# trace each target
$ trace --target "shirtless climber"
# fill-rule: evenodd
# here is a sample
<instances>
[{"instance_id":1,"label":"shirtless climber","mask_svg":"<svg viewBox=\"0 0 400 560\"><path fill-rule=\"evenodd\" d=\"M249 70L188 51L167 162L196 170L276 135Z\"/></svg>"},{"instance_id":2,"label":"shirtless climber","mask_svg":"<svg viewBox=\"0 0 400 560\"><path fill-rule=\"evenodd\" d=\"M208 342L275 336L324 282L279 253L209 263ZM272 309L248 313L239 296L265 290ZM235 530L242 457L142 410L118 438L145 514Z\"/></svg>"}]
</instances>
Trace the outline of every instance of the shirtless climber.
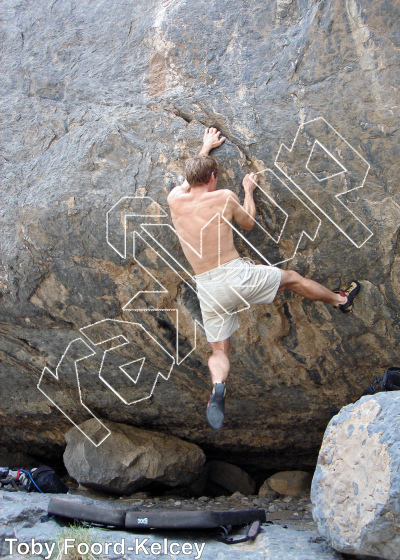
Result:
<instances>
[{"instance_id":1,"label":"shirtless climber","mask_svg":"<svg viewBox=\"0 0 400 560\"><path fill-rule=\"evenodd\" d=\"M314 281L303 277L293 270L283 270L273 266L257 265L248 259L241 258L234 245L232 228L229 224L234 220L243 229L252 230L256 213L253 192L256 187L257 175L251 172L243 178L244 202L241 206L238 196L229 189L217 189L217 163L209 154L212 149L221 145L225 139L216 128L206 128L202 148L198 156L189 159L186 164L184 183L172 189L167 199L170 208L172 221L179 236L183 251L194 271L206 337L211 346L212 352L208 362L213 388L207 407L207 421L215 430L222 426L225 406L226 382L230 368L229 356L230 346L230 337L239 326L237 307L244 304L271 303L279 290L293 290L309 300L325 302L347 313L351 310L354 299L360 289L360 284L354 280L345 291L334 292Z\"/></svg>"}]
</instances>

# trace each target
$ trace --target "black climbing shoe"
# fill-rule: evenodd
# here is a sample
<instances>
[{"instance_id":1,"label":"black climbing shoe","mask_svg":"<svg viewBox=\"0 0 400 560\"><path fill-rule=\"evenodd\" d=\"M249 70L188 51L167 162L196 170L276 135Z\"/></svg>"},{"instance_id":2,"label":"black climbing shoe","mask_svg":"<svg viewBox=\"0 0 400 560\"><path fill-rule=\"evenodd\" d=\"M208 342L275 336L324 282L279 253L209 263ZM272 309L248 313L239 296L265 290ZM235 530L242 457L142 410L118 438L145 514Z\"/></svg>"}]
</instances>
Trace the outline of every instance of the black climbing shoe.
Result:
<instances>
[{"instance_id":1,"label":"black climbing shoe","mask_svg":"<svg viewBox=\"0 0 400 560\"><path fill-rule=\"evenodd\" d=\"M347 302L344 304L340 304L337 306L342 312L347 313L351 311L355 297L357 296L359 292L361 287L359 281L353 280L348 288L343 291L337 291L334 293L338 293L343 296L347 296Z\"/></svg>"},{"instance_id":2,"label":"black climbing shoe","mask_svg":"<svg viewBox=\"0 0 400 560\"><path fill-rule=\"evenodd\" d=\"M219 429L222 425L224 417L225 402L225 398L226 390L225 383L214 383L213 390L209 401L207 406L207 410L206 414L207 420L210 426L215 429Z\"/></svg>"}]
</instances>

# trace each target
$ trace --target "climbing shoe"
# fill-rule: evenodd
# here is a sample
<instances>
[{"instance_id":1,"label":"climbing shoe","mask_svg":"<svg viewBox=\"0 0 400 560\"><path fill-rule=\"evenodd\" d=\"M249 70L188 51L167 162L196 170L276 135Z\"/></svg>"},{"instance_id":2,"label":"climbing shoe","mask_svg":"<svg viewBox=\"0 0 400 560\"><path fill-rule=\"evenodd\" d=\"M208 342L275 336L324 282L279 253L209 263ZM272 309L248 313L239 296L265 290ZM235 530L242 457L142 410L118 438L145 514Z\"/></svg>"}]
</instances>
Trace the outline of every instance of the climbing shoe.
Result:
<instances>
[{"instance_id":1,"label":"climbing shoe","mask_svg":"<svg viewBox=\"0 0 400 560\"><path fill-rule=\"evenodd\" d=\"M361 287L359 281L353 280L348 288L343 291L337 291L334 293L338 293L342 296L347 296L347 302L343 304L340 304L337 306L342 312L347 313L351 311L355 297L357 296L359 292Z\"/></svg>"},{"instance_id":2,"label":"climbing shoe","mask_svg":"<svg viewBox=\"0 0 400 560\"><path fill-rule=\"evenodd\" d=\"M224 382L220 383L214 383L213 389L207 407L206 418L207 416L207 421L211 427L215 429L219 429L222 425L224 417L225 401L226 388Z\"/></svg>"}]
</instances>

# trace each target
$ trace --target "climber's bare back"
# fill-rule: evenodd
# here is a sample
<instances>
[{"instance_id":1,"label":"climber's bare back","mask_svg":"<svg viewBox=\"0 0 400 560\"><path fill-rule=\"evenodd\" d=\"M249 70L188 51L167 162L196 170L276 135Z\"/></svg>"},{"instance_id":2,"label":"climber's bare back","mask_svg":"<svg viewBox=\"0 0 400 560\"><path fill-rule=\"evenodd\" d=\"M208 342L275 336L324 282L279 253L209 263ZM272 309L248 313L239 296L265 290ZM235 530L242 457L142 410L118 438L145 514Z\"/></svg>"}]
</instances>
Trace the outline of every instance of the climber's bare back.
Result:
<instances>
[{"instance_id":1,"label":"climber's bare back","mask_svg":"<svg viewBox=\"0 0 400 560\"><path fill-rule=\"evenodd\" d=\"M179 236L183 251L195 274L200 274L239 257L238 253L234 245L232 228L229 224L233 218L233 213L238 205L234 202L238 197L228 189L222 189L211 192L202 192L196 191L196 187L190 188L181 185L174 188L168 198L173 224Z\"/></svg>"}]
</instances>

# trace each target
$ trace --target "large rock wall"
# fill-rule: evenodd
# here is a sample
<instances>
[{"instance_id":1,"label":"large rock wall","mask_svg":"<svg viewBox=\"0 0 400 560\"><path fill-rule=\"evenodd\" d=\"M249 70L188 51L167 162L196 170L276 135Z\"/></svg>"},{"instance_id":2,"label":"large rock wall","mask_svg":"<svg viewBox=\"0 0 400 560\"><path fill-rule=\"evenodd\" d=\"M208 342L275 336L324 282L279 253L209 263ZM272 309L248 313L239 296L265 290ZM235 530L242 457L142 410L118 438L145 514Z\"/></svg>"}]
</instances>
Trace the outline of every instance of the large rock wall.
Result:
<instances>
[{"instance_id":1,"label":"large rock wall","mask_svg":"<svg viewBox=\"0 0 400 560\"><path fill-rule=\"evenodd\" d=\"M331 408L355 400L376 373L396 362L399 337L400 261L398 241L400 210L399 182L399 10L395 3L352 0L246 1L166 0L89 2L26 1L3 4L1 98L2 130L1 247L1 442L12 449L43 457L61 457L65 434L72 424L60 410L77 424L92 416L79 402L74 360L89 354L88 346L73 347L57 382L47 370L43 384L53 403L36 387L45 366L53 373L70 342L80 337L91 347L92 357L77 363L82 401L98 418L161 430L194 442L213 455L263 469L313 466ZM144 241L137 243L135 256L168 290L160 294L142 294L135 305L171 311L140 313L140 322L164 348L144 364L142 373L150 384L156 370L162 372L151 397L135 403L135 388L115 373L108 385L97 375L106 345L99 342L125 332L117 322L89 341L79 329L106 319L132 322L138 315L123 308L137 292L157 289L156 282L132 259L132 232L144 221L170 223L169 217L150 218L166 208L167 193L182 177L183 161L199 149L204 126L218 126L228 139L215 154L220 164L219 185L240 193L243 174L271 167L276 175L262 185L293 218L292 235L273 248L259 229L245 235L265 256L270 249L274 263L293 257L279 266L292 268L334 289L357 277L363 288L352 315L344 315L327 305L305 301L295 294L279 294L273 305L255 307L240 314L242 328L234 334L225 427L216 433L205 424L205 406L211 389L207 367L208 345L199 330L195 346L192 321L200 313L194 293ZM277 167L274 163L282 142L290 147L301 124L319 118L317 133L328 136L334 128L350 145L336 139L335 158L354 172L360 181L368 161L370 167L364 184L343 199L353 214L335 216L336 226L323 208L338 209L332 196L349 188L343 173L338 183L326 181L308 191L318 208L287 179L287 174L300 186L311 177L296 164L310 154L312 134ZM128 219L127 253L124 259L106 241L106 213L125 196L152 197L143 201L145 218ZM131 335L136 343L121 350L117 365L145 357L150 340L137 328ZM260 223L274 235L286 216L265 203L259 192L256 198ZM175 355L174 308L179 310L181 357L193 352L171 371L171 356ZM125 206L114 218L109 234L122 246ZM162 239L170 254L183 261L177 240L171 233ZM325 151L313 163L316 175L330 170ZM242 255L260 258L240 236L236 238ZM297 199L278 179L286 181L302 200ZM307 232L296 251L296 243L303 228Z\"/></svg>"}]
</instances>

